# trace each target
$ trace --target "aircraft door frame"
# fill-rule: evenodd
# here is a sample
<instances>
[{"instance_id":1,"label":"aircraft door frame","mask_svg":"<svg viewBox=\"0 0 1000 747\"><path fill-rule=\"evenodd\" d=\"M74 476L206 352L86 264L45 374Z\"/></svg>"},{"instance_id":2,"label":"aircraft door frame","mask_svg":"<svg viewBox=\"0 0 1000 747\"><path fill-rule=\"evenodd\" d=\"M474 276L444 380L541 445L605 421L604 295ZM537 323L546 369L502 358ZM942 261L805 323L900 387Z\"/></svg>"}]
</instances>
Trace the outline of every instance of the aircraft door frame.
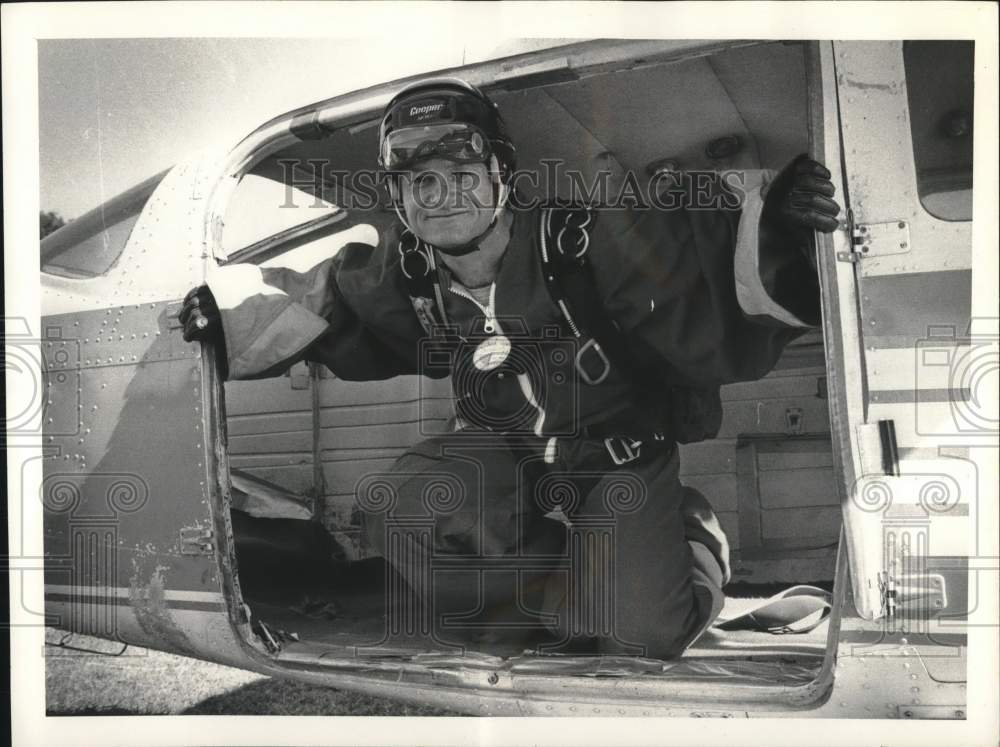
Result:
<instances>
[{"instance_id":1,"label":"aircraft door frame","mask_svg":"<svg viewBox=\"0 0 1000 747\"><path fill-rule=\"evenodd\" d=\"M42 438L51 451L41 470L41 497L44 513L46 622L78 632L187 655L246 666L247 656L235 628L243 622L231 556L231 532L218 482L218 378L212 349L182 341L177 318L180 297L203 276L205 184L213 177L207 162L195 161L172 168L144 205L119 258L104 274L93 278L44 277L42 321L48 342L43 349L43 377L47 392Z\"/></svg>"},{"instance_id":2,"label":"aircraft door frame","mask_svg":"<svg viewBox=\"0 0 1000 747\"><path fill-rule=\"evenodd\" d=\"M967 591L963 591L969 524L976 514L978 479L974 463L968 459L968 447L983 440L984 433L967 433L955 425L956 392L945 371L928 367L928 350L951 360L960 359L970 334L971 223L936 219L922 204L918 190L902 42L832 42L823 52L824 99L835 106L840 118L827 116L825 136L836 139L847 222L834 238L832 255L824 258L828 281L835 277L836 296L826 302L839 322L839 342L827 348L843 367L840 428L845 466L844 516L856 608L863 618L895 617L898 606L912 600L929 607L918 614L924 621L941 613L964 614ZM826 154L833 172L833 149L828 138Z\"/></svg>"}]
</instances>

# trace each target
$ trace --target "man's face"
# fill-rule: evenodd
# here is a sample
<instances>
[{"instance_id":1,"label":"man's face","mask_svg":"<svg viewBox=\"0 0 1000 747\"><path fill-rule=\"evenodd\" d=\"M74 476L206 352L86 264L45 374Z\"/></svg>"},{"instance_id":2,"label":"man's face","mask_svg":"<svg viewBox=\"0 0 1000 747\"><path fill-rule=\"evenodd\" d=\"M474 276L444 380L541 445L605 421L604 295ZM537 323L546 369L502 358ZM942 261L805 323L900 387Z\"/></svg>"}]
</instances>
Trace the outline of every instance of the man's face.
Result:
<instances>
[{"instance_id":1,"label":"man's face","mask_svg":"<svg viewBox=\"0 0 1000 747\"><path fill-rule=\"evenodd\" d=\"M486 165L482 163L458 163L440 158L432 158L416 163L410 171L404 173L399 181L406 220L418 237L432 245L446 248L464 246L488 229L494 212L492 182Z\"/></svg>"}]
</instances>

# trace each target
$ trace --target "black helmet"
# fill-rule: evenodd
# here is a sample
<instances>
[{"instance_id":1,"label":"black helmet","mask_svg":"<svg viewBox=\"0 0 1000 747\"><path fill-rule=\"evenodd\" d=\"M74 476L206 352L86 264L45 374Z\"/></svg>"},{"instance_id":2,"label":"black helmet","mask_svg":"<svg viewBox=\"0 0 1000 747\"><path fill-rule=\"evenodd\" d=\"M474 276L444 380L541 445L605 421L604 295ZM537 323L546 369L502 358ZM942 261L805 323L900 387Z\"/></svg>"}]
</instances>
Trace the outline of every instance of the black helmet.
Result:
<instances>
[{"instance_id":1,"label":"black helmet","mask_svg":"<svg viewBox=\"0 0 1000 747\"><path fill-rule=\"evenodd\" d=\"M435 156L463 162L489 162L492 155L496 157L500 180L506 183L516 168L515 149L508 137L505 125L496 105L475 86L456 78L440 78L422 81L406 87L393 97L387 106L380 125L378 164L383 173L407 168L418 160Z\"/></svg>"}]
</instances>

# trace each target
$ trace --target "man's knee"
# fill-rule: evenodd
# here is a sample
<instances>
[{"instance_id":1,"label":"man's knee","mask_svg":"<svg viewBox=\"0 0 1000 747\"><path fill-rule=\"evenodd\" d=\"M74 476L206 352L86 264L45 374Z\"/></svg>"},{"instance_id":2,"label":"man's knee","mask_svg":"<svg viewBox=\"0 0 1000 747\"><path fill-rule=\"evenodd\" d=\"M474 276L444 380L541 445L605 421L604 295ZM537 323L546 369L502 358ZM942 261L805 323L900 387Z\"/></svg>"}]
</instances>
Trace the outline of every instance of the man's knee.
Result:
<instances>
[{"instance_id":1,"label":"man's knee","mask_svg":"<svg viewBox=\"0 0 1000 747\"><path fill-rule=\"evenodd\" d=\"M697 578L692 582L692 598L686 608L680 609L667 619L640 618L622 622L616 635L620 640L638 644L642 650L642 655L649 658L668 659L679 657L708 629L722 611L724 596L720 588L713 583Z\"/></svg>"},{"instance_id":2,"label":"man's knee","mask_svg":"<svg viewBox=\"0 0 1000 747\"><path fill-rule=\"evenodd\" d=\"M682 498L680 509L684 525L685 538L690 542L698 543L711 552L721 572L720 586L727 584L731 578L730 553L728 539L710 503L699 491L688 486L682 486Z\"/></svg>"},{"instance_id":3,"label":"man's knee","mask_svg":"<svg viewBox=\"0 0 1000 747\"><path fill-rule=\"evenodd\" d=\"M653 658L669 659L679 656L708 629L722 611L725 599L722 589L724 572L713 552L701 543L689 540L687 544L691 553L690 571L671 588L655 603L645 604L652 600L630 599L616 611L616 639L641 645L644 655Z\"/></svg>"}]
</instances>

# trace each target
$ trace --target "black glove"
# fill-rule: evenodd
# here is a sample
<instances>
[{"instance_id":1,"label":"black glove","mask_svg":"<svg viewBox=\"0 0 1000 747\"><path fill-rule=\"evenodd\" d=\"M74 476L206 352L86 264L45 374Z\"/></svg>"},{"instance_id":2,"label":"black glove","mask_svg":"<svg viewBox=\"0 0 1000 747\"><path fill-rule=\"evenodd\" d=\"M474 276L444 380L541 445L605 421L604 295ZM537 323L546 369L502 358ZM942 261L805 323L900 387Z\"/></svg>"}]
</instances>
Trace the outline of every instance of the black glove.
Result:
<instances>
[{"instance_id":1,"label":"black glove","mask_svg":"<svg viewBox=\"0 0 1000 747\"><path fill-rule=\"evenodd\" d=\"M833 232L838 226L837 216L841 208L833 198L836 190L830 178L832 174L821 164L802 153L779 173L770 186L765 201L762 218L772 230L787 233L796 243L811 246L812 231L816 230L826 233Z\"/></svg>"},{"instance_id":2,"label":"black glove","mask_svg":"<svg viewBox=\"0 0 1000 747\"><path fill-rule=\"evenodd\" d=\"M203 285L192 289L185 297L178 318L182 326L184 341L222 342L223 337L223 331L220 313L213 295L207 286Z\"/></svg>"}]
</instances>

